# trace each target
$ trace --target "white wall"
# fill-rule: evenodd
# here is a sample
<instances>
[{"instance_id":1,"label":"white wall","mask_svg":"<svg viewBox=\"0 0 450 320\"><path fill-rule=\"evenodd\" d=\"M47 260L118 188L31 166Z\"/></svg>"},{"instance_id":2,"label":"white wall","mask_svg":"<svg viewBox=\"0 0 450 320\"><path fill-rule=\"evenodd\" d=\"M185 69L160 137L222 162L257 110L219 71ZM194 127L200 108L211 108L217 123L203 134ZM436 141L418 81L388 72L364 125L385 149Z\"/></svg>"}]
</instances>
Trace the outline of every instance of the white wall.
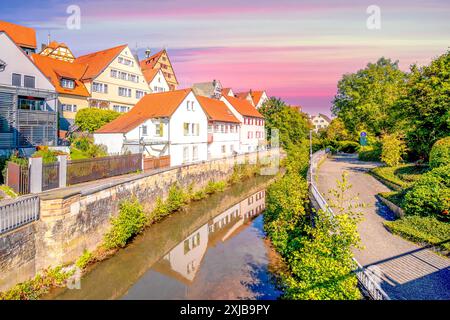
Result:
<instances>
[{"instance_id":1,"label":"white wall","mask_svg":"<svg viewBox=\"0 0 450 320\"><path fill-rule=\"evenodd\" d=\"M151 82L149 82L149 87L152 91L152 93L165 92L170 91L169 85L166 80L161 70L160 69ZM158 90L155 90L155 86L156 88Z\"/></svg>"},{"instance_id":2,"label":"white wall","mask_svg":"<svg viewBox=\"0 0 450 320\"><path fill-rule=\"evenodd\" d=\"M265 101L268 100L268 97L265 91L264 91L259 101L256 106L257 109L260 108Z\"/></svg>"},{"instance_id":3,"label":"white wall","mask_svg":"<svg viewBox=\"0 0 450 320\"><path fill-rule=\"evenodd\" d=\"M22 75L22 87L23 85L23 75L35 76L35 88L46 90L55 91L54 87L51 83L40 71L23 51L4 33L0 31L0 59L4 61L7 65L5 70L0 73L0 84L12 86L12 74L17 73Z\"/></svg>"},{"instance_id":4,"label":"white wall","mask_svg":"<svg viewBox=\"0 0 450 320\"><path fill-rule=\"evenodd\" d=\"M171 163L172 166L187 163L205 160L207 160L207 130L208 122L207 117L196 98L194 94L190 92L174 113L170 119L169 130L170 149ZM184 135L184 123L194 123L199 125L199 135ZM183 151L184 147L187 147L189 155L187 162L183 162ZM194 101L194 110L188 110L186 104L187 101ZM198 150L198 155L197 159L193 159L193 149L194 145Z\"/></svg>"},{"instance_id":5,"label":"white wall","mask_svg":"<svg viewBox=\"0 0 450 320\"><path fill-rule=\"evenodd\" d=\"M208 158L211 159L216 158L227 157L233 155L233 151L239 152L240 148L239 144L240 136L240 124L235 123L221 122L213 122L211 125L211 129L209 133L213 135L213 142L208 144ZM222 126L228 126L228 132L226 133L221 131ZM234 132L230 132L229 125L233 125L235 127ZM222 146L225 146L225 153L222 152ZM219 129L219 132L216 131L216 125Z\"/></svg>"},{"instance_id":6,"label":"white wall","mask_svg":"<svg viewBox=\"0 0 450 320\"><path fill-rule=\"evenodd\" d=\"M94 133L94 143L97 144L101 144L106 146L107 148L107 152L110 154L115 154L122 153L123 142L124 138L124 134L122 133Z\"/></svg>"}]
</instances>

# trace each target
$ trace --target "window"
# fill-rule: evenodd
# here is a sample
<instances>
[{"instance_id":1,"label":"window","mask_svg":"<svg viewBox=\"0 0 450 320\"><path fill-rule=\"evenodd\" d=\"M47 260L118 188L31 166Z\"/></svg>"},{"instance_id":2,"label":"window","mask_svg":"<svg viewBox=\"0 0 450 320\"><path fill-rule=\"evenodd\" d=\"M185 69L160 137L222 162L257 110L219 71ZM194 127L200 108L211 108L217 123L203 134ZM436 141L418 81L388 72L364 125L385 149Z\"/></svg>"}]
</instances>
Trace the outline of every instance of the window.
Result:
<instances>
[{"instance_id":1,"label":"window","mask_svg":"<svg viewBox=\"0 0 450 320\"><path fill-rule=\"evenodd\" d=\"M117 78L117 74L118 74L117 70L113 70L112 68L110 75L111 73L111 77L116 78Z\"/></svg>"},{"instance_id":2,"label":"window","mask_svg":"<svg viewBox=\"0 0 450 320\"><path fill-rule=\"evenodd\" d=\"M129 66L133 66L134 64L134 62L132 60L121 57L119 57L118 60L118 62L124 65Z\"/></svg>"},{"instance_id":3,"label":"window","mask_svg":"<svg viewBox=\"0 0 450 320\"><path fill-rule=\"evenodd\" d=\"M189 123L183 123L184 132L184 136L188 136L189 134Z\"/></svg>"},{"instance_id":4,"label":"window","mask_svg":"<svg viewBox=\"0 0 450 320\"><path fill-rule=\"evenodd\" d=\"M119 96L126 97L131 97L131 89L122 87L120 87L119 86L118 91Z\"/></svg>"},{"instance_id":5,"label":"window","mask_svg":"<svg viewBox=\"0 0 450 320\"><path fill-rule=\"evenodd\" d=\"M147 136L147 127L148 126L144 125L142 127L142 134L143 136Z\"/></svg>"},{"instance_id":6,"label":"window","mask_svg":"<svg viewBox=\"0 0 450 320\"><path fill-rule=\"evenodd\" d=\"M25 74L24 79L24 87L29 88L35 88L35 77L31 76L26 76Z\"/></svg>"},{"instance_id":7,"label":"window","mask_svg":"<svg viewBox=\"0 0 450 320\"><path fill-rule=\"evenodd\" d=\"M224 145L221 146L221 151L222 153L226 153L226 146Z\"/></svg>"},{"instance_id":8,"label":"window","mask_svg":"<svg viewBox=\"0 0 450 320\"><path fill-rule=\"evenodd\" d=\"M114 111L124 113L129 111L130 107L126 106L118 105L114 105L113 108Z\"/></svg>"},{"instance_id":9,"label":"window","mask_svg":"<svg viewBox=\"0 0 450 320\"><path fill-rule=\"evenodd\" d=\"M183 146L183 162L188 162L189 160L189 149L186 145L184 148Z\"/></svg>"},{"instance_id":10,"label":"window","mask_svg":"<svg viewBox=\"0 0 450 320\"><path fill-rule=\"evenodd\" d=\"M20 88L21 84L21 76L22 78L21 74L19 74L13 73L12 76L12 85L15 86L19 86Z\"/></svg>"},{"instance_id":11,"label":"window","mask_svg":"<svg viewBox=\"0 0 450 320\"><path fill-rule=\"evenodd\" d=\"M77 105L69 104L61 104L61 109L62 111L73 112L77 112Z\"/></svg>"},{"instance_id":12,"label":"window","mask_svg":"<svg viewBox=\"0 0 450 320\"><path fill-rule=\"evenodd\" d=\"M46 111L46 104L44 99L30 99L23 97L19 97L18 100L19 109L24 110L44 111Z\"/></svg>"},{"instance_id":13,"label":"window","mask_svg":"<svg viewBox=\"0 0 450 320\"><path fill-rule=\"evenodd\" d=\"M155 124L155 136L162 137L163 135L163 123L161 120L160 122Z\"/></svg>"},{"instance_id":14,"label":"window","mask_svg":"<svg viewBox=\"0 0 450 320\"><path fill-rule=\"evenodd\" d=\"M198 158L198 146L193 146L192 151L192 156L193 160L197 160Z\"/></svg>"},{"instance_id":15,"label":"window","mask_svg":"<svg viewBox=\"0 0 450 320\"><path fill-rule=\"evenodd\" d=\"M194 111L194 101L192 101L191 104L191 110Z\"/></svg>"},{"instance_id":16,"label":"window","mask_svg":"<svg viewBox=\"0 0 450 320\"><path fill-rule=\"evenodd\" d=\"M108 93L108 85L106 84L99 83L97 82L93 82L92 89L92 91L102 93Z\"/></svg>"},{"instance_id":17,"label":"window","mask_svg":"<svg viewBox=\"0 0 450 320\"><path fill-rule=\"evenodd\" d=\"M188 99L186 102L187 111L190 111L190 102Z\"/></svg>"},{"instance_id":18,"label":"window","mask_svg":"<svg viewBox=\"0 0 450 320\"><path fill-rule=\"evenodd\" d=\"M137 99L141 99L145 94L144 91L136 90L136 97Z\"/></svg>"},{"instance_id":19,"label":"window","mask_svg":"<svg viewBox=\"0 0 450 320\"><path fill-rule=\"evenodd\" d=\"M62 78L60 83L61 85L61 87L70 89L74 89L75 85L75 81L70 79Z\"/></svg>"}]
</instances>

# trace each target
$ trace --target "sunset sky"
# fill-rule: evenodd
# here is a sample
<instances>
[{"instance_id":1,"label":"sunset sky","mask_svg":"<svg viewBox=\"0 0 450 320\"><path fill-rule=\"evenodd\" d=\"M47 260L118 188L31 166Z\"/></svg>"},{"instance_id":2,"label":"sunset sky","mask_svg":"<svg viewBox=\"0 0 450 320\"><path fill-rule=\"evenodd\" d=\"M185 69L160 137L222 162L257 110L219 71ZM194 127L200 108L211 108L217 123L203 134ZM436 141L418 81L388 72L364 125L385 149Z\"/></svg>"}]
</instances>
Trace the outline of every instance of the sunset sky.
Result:
<instances>
[{"instance_id":1,"label":"sunset sky","mask_svg":"<svg viewBox=\"0 0 450 320\"><path fill-rule=\"evenodd\" d=\"M336 85L342 74L355 71L383 56L400 61L400 67L406 71L411 63L426 64L432 58L445 52L450 45L450 2L446 0L369 0L322 0L298 1L179 0L157 0L119 1L115 0L27 1L9 1L1 0L0 19L36 28L38 36L38 43L46 42L49 31L53 40L64 42L71 48L75 56L127 43L133 49L137 48L141 58L146 47L150 47L154 53L162 47L167 48L182 88L194 83L219 79L225 87L231 87L236 91L252 89L266 89L269 95L280 97L290 104L302 105L305 111L314 114L321 112L330 115L331 100L336 91ZM81 8L81 29L72 31L66 27L67 14L66 9L71 3ZM378 5L381 10L381 30L370 30L365 26L368 15L365 11L369 5Z\"/></svg>"}]
</instances>

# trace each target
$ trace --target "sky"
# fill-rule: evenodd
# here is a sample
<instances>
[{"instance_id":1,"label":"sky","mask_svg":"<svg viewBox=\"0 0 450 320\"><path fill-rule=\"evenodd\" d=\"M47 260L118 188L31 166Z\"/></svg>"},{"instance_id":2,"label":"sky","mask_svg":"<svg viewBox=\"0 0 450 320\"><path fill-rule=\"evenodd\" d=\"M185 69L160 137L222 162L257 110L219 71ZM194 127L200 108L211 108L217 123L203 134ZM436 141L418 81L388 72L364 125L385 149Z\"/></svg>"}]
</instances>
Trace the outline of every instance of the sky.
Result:
<instances>
[{"instance_id":1,"label":"sky","mask_svg":"<svg viewBox=\"0 0 450 320\"><path fill-rule=\"evenodd\" d=\"M329 115L333 97L336 93L337 83L343 74L354 72L383 56L400 62L400 68L406 71L413 62L421 65L428 64L431 59L446 52L450 45L450 0L309 0L271 0L246 1L242 0L124 0L18 1L1 0L0 19L36 28L39 43L46 43L48 34L54 40L66 43L76 56L120 45L127 44L143 58L145 49L150 47L154 54L163 47L167 49L181 87L188 87L197 82L220 80L224 87L232 87L234 92L265 89L269 96L279 97L291 105L301 105L305 111L311 114L324 113ZM370 5L376 5L380 11L379 28L368 28L367 21L373 22L373 11L367 12ZM80 9L79 24L66 24L75 21L70 5L75 5Z\"/></svg>"}]
</instances>

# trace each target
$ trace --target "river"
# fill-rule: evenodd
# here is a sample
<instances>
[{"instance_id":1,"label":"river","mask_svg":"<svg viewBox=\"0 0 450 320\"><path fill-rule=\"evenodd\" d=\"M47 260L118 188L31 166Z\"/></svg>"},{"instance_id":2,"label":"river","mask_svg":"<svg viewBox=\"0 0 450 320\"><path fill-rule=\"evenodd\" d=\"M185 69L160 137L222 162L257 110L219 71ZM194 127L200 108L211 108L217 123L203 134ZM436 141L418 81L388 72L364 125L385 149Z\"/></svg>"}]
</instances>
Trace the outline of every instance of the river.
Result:
<instances>
[{"instance_id":1,"label":"river","mask_svg":"<svg viewBox=\"0 0 450 320\"><path fill-rule=\"evenodd\" d=\"M183 210L148 228L129 245L110 258L94 265L81 279L80 289L59 288L52 291L45 299L231 299L276 299L283 293L277 288L273 271L280 266L280 259L264 237L263 224L263 214L265 207L265 190L272 177L257 177L235 185L223 192L215 194L201 201L192 203Z\"/></svg>"}]
</instances>

